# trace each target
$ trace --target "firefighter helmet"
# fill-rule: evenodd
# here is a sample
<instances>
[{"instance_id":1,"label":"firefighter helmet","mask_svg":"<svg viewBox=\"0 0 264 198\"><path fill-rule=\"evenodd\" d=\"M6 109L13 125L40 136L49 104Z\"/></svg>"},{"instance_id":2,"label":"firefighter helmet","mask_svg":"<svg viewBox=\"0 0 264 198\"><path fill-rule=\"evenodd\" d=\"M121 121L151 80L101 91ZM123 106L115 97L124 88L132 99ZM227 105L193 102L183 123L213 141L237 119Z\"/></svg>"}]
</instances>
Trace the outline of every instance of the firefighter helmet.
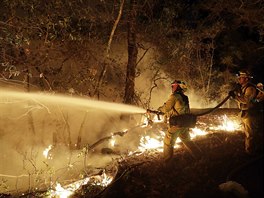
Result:
<instances>
[{"instance_id":1,"label":"firefighter helmet","mask_svg":"<svg viewBox=\"0 0 264 198\"><path fill-rule=\"evenodd\" d=\"M240 73L236 74L237 78L243 78L241 77L249 78L253 78L253 76L247 71L240 71L238 72Z\"/></svg>"},{"instance_id":2,"label":"firefighter helmet","mask_svg":"<svg viewBox=\"0 0 264 198\"><path fill-rule=\"evenodd\" d=\"M187 91L187 86L185 82L180 80L174 80L171 84L172 88L179 86L184 92Z\"/></svg>"},{"instance_id":3,"label":"firefighter helmet","mask_svg":"<svg viewBox=\"0 0 264 198\"><path fill-rule=\"evenodd\" d=\"M258 88L263 88L263 84L261 82L256 85Z\"/></svg>"}]
</instances>

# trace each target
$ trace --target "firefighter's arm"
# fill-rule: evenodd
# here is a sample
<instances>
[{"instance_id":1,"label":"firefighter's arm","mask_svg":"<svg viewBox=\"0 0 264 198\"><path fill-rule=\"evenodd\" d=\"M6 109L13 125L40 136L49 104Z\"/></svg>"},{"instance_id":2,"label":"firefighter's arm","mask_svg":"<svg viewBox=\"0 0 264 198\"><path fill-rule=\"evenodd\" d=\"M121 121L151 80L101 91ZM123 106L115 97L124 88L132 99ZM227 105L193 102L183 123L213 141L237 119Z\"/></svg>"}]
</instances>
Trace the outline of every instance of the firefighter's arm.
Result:
<instances>
[{"instance_id":1,"label":"firefighter's arm","mask_svg":"<svg viewBox=\"0 0 264 198\"><path fill-rule=\"evenodd\" d=\"M256 98L256 102L264 101L264 93L263 92L259 92L259 93Z\"/></svg>"},{"instance_id":2,"label":"firefighter's arm","mask_svg":"<svg viewBox=\"0 0 264 198\"><path fill-rule=\"evenodd\" d=\"M164 104L161 108L161 111L165 113L166 113L170 112L173 108L175 104L175 97L172 93L169 98Z\"/></svg>"},{"instance_id":3,"label":"firefighter's arm","mask_svg":"<svg viewBox=\"0 0 264 198\"><path fill-rule=\"evenodd\" d=\"M165 103L161 106L160 107L159 106L157 110L163 113L165 113L164 109Z\"/></svg>"},{"instance_id":4,"label":"firefighter's arm","mask_svg":"<svg viewBox=\"0 0 264 198\"><path fill-rule=\"evenodd\" d=\"M175 102L174 101L174 96L172 95L170 95L169 99L161 106L158 108L158 112L159 111L163 113L166 113L170 111L173 106Z\"/></svg>"},{"instance_id":5,"label":"firefighter's arm","mask_svg":"<svg viewBox=\"0 0 264 198\"><path fill-rule=\"evenodd\" d=\"M240 103L244 104L248 104L249 102L253 100L256 94L256 89L253 87L249 87L247 88L246 89L244 95L237 95L235 96L235 100L239 102Z\"/></svg>"}]
</instances>

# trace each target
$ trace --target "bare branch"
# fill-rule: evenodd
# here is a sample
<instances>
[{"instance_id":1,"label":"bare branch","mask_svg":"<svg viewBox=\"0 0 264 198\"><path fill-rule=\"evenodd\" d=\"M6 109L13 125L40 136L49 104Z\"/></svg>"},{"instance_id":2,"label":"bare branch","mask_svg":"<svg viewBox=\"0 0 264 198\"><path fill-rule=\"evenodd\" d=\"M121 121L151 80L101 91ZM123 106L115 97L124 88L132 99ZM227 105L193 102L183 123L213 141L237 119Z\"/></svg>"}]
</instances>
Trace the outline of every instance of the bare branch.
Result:
<instances>
[{"instance_id":1,"label":"bare branch","mask_svg":"<svg viewBox=\"0 0 264 198\"><path fill-rule=\"evenodd\" d=\"M136 67L139 63L144 57L150 48L149 48L147 49L146 49L144 53L140 58L136 64Z\"/></svg>"},{"instance_id":2,"label":"bare branch","mask_svg":"<svg viewBox=\"0 0 264 198\"><path fill-rule=\"evenodd\" d=\"M118 17L117 18L112 29L108 43L107 49L106 52L106 58L109 58L109 54L112 40L113 38L114 33L116 29L122 14L124 2L124 0L121 0L119 11ZM103 80L104 77L107 70L107 65L105 61L103 64L103 68L100 75L93 95L96 95L97 94L99 98L98 92L99 94L99 89Z\"/></svg>"},{"instance_id":3,"label":"bare branch","mask_svg":"<svg viewBox=\"0 0 264 198\"><path fill-rule=\"evenodd\" d=\"M110 50L113 37L116 29L121 17L123 11L124 1L125 0L121 0L119 11L118 16L115 22L110 35L107 47L106 53L106 57L109 58L109 54Z\"/></svg>"}]
</instances>

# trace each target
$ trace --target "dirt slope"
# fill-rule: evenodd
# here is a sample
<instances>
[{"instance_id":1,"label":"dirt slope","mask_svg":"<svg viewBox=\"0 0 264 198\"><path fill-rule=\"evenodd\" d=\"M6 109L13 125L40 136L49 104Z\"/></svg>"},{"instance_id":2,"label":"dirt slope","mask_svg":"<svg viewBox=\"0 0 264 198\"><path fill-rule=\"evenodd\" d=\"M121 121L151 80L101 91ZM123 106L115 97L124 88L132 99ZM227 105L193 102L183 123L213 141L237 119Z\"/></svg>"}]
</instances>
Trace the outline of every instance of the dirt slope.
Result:
<instances>
[{"instance_id":1,"label":"dirt slope","mask_svg":"<svg viewBox=\"0 0 264 198\"><path fill-rule=\"evenodd\" d=\"M203 156L197 160L193 159L189 153L183 148L175 151L172 165L169 167L164 167L162 161L160 153L149 152L137 157L132 157L120 163L119 173L115 181L103 192L96 197L151 197L180 197L184 198L199 197L239 197L232 193L225 193L219 190L219 185L226 182L227 180L235 181L243 186L248 192L251 197L262 197L263 193L263 158L259 156L249 156L244 153L243 135L241 132L233 133L228 133L223 132L209 135L196 140L195 142L203 151Z\"/></svg>"}]
</instances>

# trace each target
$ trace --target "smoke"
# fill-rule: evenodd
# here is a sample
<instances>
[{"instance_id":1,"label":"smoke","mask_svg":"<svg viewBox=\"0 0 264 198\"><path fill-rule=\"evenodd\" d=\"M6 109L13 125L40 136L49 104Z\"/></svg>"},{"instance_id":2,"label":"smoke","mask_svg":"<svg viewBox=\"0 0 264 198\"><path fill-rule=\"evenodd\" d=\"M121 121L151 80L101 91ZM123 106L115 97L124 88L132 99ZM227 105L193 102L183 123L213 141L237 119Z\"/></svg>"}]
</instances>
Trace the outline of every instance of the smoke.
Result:
<instances>
[{"instance_id":1,"label":"smoke","mask_svg":"<svg viewBox=\"0 0 264 198\"><path fill-rule=\"evenodd\" d=\"M182 80L186 82L188 88L186 94L189 98L190 108L209 108L213 107L217 105L217 101L212 102L208 106L208 103L205 98L201 96L201 90L196 90L189 86L188 85L187 79L182 78L181 72L179 72L177 77L170 76L168 73L161 70L162 66L158 62L158 60L161 55L158 50L153 47L144 55L144 59L142 59L140 63L137 67L141 74L136 78L135 85L137 91L143 103L149 103L149 109L156 109L161 106L166 102L168 98L171 93L171 82L176 79L178 80Z\"/></svg>"},{"instance_id":2,"label":"smoke","mask_svg":"<svg viewBox=\"0 0 264 198\"><path fill-rule=\"evenodd\" d=\"M212 95L207 94L202 90L195 87L189 86L194 84L194 77L197 81L197 76L190 76L185 74L185 68L176 65L170 70L175 69L174 73L163 72L162 68L166 67L170 67L160 64L162 57L162 53L152 44L145 44L151 46L145 55L144 52L146 51L139 51L139 57L145 56L141 60L137 67L141 74L136 78L135 85L137 91L140 98L145 106L149 101L149 108L156 109L162 105L168 98L171 93L171 82L176 79L184 81L187 85L188 88L186 94L189 98L190 107L195 109L212 108L214 107L224 99L229 89L228 85L222 84L227 81L226 79L219 82L221 84L217 86L213 79L210 85L212 89L217 89L211 92L215 95L215 100ZM235 107L237 106L232 105L230 101L222 106Z\"/></svg>"},{"instance_id":3,"label":"smoke","mask_svg":"<svg viewBox=\"0 0 264 198\"><path fill-rule=\"evenodd\" d=\"M155 87L152 78L153 80L153 71L145 70L144 71L136 80L137 90L141 93L141 97L145 100L149 99L150 97L150 108L152 109L156 109L164 104L168 99L171 93L171 84L172 80L165 76L165 74L161 74L161 77L162 76L160 80L155 81L156 85ZM199 91L193 89L189 87L185 93L189 98L190 109L191 108L209 108L213 107L217 105L217 101L211 103L206 105L205 106L206 102L205 98L201 97ZM150 95L150 91L153 86L153 88L151 92L151 98ZM188 82L187 85L188 87Z\"/></svg>"},{"instance_id":4,"label":"smoke","mask_svg":"<svg viewBox=\"0 0 264 198\"><path fill-rule=\"evenodd\" d=\"M133 124L136 124L145 110L135 106L91 100L87 98L78 98L69 96L57 95L49 95L41 93L26 93L1 89L0 91L0 107L1 111L0 118L0 154L2 161L0 164L0 174L4 181L0 186L0 193L9 193L26 191L32 188L47 188L56 182L62 182L80 177L80 173L82 173L90 167L104 167L113 160L112 156L102 155L99 147L91 151L84 150L101 138L108 136L113 132L127 130L132 124L120 118L122 114L129 115L133 115L136 119ZM120 149L129 148L133 143L127 139L126 144L120 145ZM42 152L52 144L48 159ZM109 146L107 141L102 147Z\"/></svg>"}]
</instances>

